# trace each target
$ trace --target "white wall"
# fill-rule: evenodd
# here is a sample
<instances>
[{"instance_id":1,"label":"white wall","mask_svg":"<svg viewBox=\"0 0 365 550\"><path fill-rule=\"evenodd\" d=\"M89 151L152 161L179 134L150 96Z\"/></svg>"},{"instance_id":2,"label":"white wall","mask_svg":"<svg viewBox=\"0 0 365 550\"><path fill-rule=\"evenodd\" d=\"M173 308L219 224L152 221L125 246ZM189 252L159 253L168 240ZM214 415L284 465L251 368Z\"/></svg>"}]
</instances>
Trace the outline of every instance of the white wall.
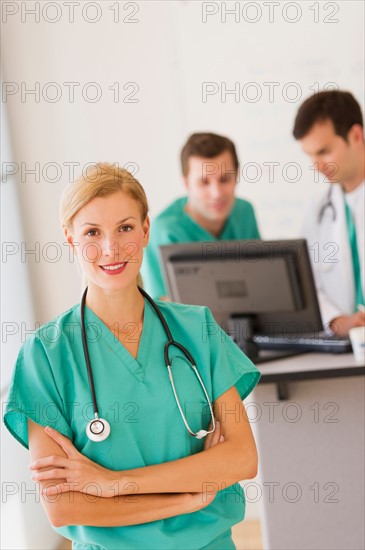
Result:
<instances>
[{"instance_id":1,"label":"white wall","mask_svg":"<svg viewBox=\"0 0 365 550\"><path fill-rule=\"evenodd\" d=\"M25 174L19 186L27 246L31 249L37 242L46 259L29 257L37 319L42 323L74 303L79 297L79 283L75 266L71 266L58 223L58 199L71 171L65 163L79 162L75 175L85 163L103 160L136 164L139 178L147 190L153 215L183 191L180 181L178 159L180 147L191 131L210 130L230 135L237 144L246 178L242 178L237 193L252 200L255 204L263 235L266 239L299 235L304 204L318 187L310 163L291 136L293 118L301 100L329 83L352 90L361 102L363 95L363 3L351 0L326 3L326 11L322 2L280 2L271 13L265 3L241 3L162 2L120 3L120 23L113 23L116 2L99 2L100 14L87 2L74 9L74 23L68 23L70 8L58 1L58 13L52 6L39 14L39 22L24 10L34 6L35 2L21 2L22 7L3 24L4 80L19 87L19 92L6 98L14 135L15 160L32 169L39 162L40 182L31 174ZM102 95L98 102L90 103L81 94L89 82L97 82ZM301 165L302 177L294 184L295 169L288 172L288 181L284 181L285 167L291 161ZM219 91L202 101L203 82L214 82ZM239 98L221 96L223 81L230 90L236 85L242 92ZM21 88L33 89L38 81L41 91L38 104L32 95L21 96ZM237 4L241 13L224 18L223 6L233 7ZM108 88L119 82L122 101L115 103L113 91ZM263 176L254 184L255 168L247 169L247 163L257 163ZM74 102L70 102L67 82L77 82ZM57 102L50 102L57 89L46 86L54 81L62 95ZM127 83L136 83L139 89L132 98L138 103L126 103L127 97L136 87ZM272 183L267 163L278 162ZM203 10L219 10L204 21ZM58 251L49 242L58 242L60 259L52 262ZM270 99L268 83L275 83L274 96ZM249 102L259 91L263 96L255 103ZM296 23L287 22L298 16L298 8L302 15ZM50 166L46 163L59 163L58 171ZM299 91L298 102L289 101ZM101 19L95 23L86 22L97 16ZM88 87L90 99L96 89ZM243 88L248 83L256 83L252 88ZM55 23L46 22L57 17L61 19ZM256 23L247 22L261 15Z\"/></svg>"},{"instance_id":2,"label":"white wall","mask_svg":"<svg viewBox=\"0 0 365 550\"><path fill-rule=\"evenodd\" d=\"M78 299L79 285L69 261L58 222L58 200L62 189L69 179L67 163L78 162L81 168L88 163L103 160L124 164L135 163L138 169L138 175L148 190L155 212L167 181L170 184L178 179L177 152L180 144L179 117L176 102L174 58L171 47L170 6L165 4L143 3L138 14L139 23L113 23L112 2L101 2L103 15L99 23L93 25L82 20L75 10L75 24L67 24L65 11L60 22L53 25L44 21L21 23L21 19L10 18L3 31L4 81L23 83L30 88L38 81L42 91L48 82L56 82L63 92L60 102L50 104L41 96L38 104L31 95L22 102L20 93L9 98L7 103L15 137L15 154L18 162L34 168L36 162L40 163L40 171L47 169L47 163L54 162L59 164L62 177L53 183L48 180L58 177L56 170L49 169L48 175L37 183L32 175L25 176L20 188L26 238L29 248L39 241L41 252L51 257L51 250L46 248L48 242L58 242L63 251L61 260L54 263L44 261L41 253L39 264L30 257L29 265L32 272L37 317L42 323ZM116 82L120 83L120 97L124 99L134 90L131 84L123 91L125 83L134 82L140 87L135 98L139 103L114 102L114 93L108 88ZM89 103L83 99L81 91L89 82L96 82L103 93L98 103ZM74 103L68 102L67 87L63 82L79 82ZM122 18L132 10L121 10ZM54 292L54 288L62 288L62 292Z\"/></svg>"},{"instance_id":3,"label":"white wall","mask_svg":"<svg viewBox=\"0 0 365 550\"><path fill-rule=\"evenodd\" d=\"M295 237L299 235L303 213L303 206L319 186L310 167L311 163L301 152L299 146L291 136L294 118L300 103L317 90L333 86L351 90L361 103L364 99L363 79L364 63L364 4L356 1L336 2L301 2L187 2L183 5L177 1L178 20L181 96L184 100L184 117L186 134L195 128L205 128L228 134L238 145L242 167L239 194L252 200L256 207L261 229L265 238ZM285 182L286 165L292 162L300 164L302 175L295 184L296 168L289 168ZM210 95L203 96L204 83L212 82ZM273 167L274 176L271 182L268 163L277 162L279 166ZM225 7L236 10L234 14L225 13ZM225 90L236 90L237 94L224 94ZM250 163L258 163L258 173L254 166L249 167ZM207 11L218 11L208 16ZM297 19L296 23L288 22Z\"/></svg>"},{"instance_id":4,"label":"white wall","mask_svg":"<svg viewBox=\"0 0 365 550\"><path fill-rule=\"evenodd\" d=\"M0 301L1 307L1 371L0 382L2 411L5 409L11 372L21 345L29 331L35 329L35 318L32 297L32 292L27 265L16 251L24 237L17 193L16 179L14 176L0 182L1 196L1 214L0 218L2 249ZM0 548L17 550L21 548L46 548L55 547L60 538L51 528L40 508L39 497L35 491L35 483L31 481L27 467L30 461L28 452L17 443L2 424L1 429L0 461L1 465L1 536ZM7 121L5 104L1 103L1 155L3 162L12 162L11 139ZM15 519L17 528L13 529Z\"/></svg>"},{"instance_id":5,"label":"white wall","mask_svg":"<svg viewBox=\"0 0 365 550\"><path fill-rule=\"evenodd\" d=\"M74 9L74 22L70 22L70 7L63 2L38 3L39 19L25 11L37 7L35 2L4 2L2 8L3 81L12 95L4 96L14 140L13 151L18 173L6 183L20 204L23 234L13 233L9 238L19 245L37 252L26 257L35 319L42 324L79 300L80 280L76 265L70 262L58 220L58 200L63 187L71 179L69 163L79 163L75 175L88 163L103 161L131 164L148 193L152 216L183 192L178 161L181 146L191 132L206 130L226 134L236 142L246 178L241 177L237 193L254 201L263 236L268 239L299 236L304 206L324 182L316 183L311 165L291 136L293 119L301 100L330 83L351 91L363 102L363 73L364 3L354 0L331 2L217 2L179 1L103 2L82 2ZM298 163L303 171L299 181L294 184L294 172L289 170L285 181L285 166L291 162ZM26 280L8 281L16 285L19 298L29 291ZM86 86L95 81L102 94L99 101L90 102L95 88ZM71 102L67 83L76 83L75 100ZM20 94L39 85L40 97ZM114 101L113 83L120 83L120 101ZM215 93L204 98L201 92L206 82ZM250 163L256 163L263 174L256 183L254 169ZM278 162L271 182L267 163ZM222 94L224 87L238 90L238 96ZM39 179L25 171L35 167L38 162ZM13 355L10 351L5 362L8 375ZM224 16L224 8L236 8L236 14ZM51 102L56 89L62 93L58 101ZM9 154L3 151L3 164L11 161ZM119 22L114 22L116 6L119 6ZM20 316L28 323L28 314L24 308ZM90 22L98 14L99 21Z\"/></svg>"}]
</instances>

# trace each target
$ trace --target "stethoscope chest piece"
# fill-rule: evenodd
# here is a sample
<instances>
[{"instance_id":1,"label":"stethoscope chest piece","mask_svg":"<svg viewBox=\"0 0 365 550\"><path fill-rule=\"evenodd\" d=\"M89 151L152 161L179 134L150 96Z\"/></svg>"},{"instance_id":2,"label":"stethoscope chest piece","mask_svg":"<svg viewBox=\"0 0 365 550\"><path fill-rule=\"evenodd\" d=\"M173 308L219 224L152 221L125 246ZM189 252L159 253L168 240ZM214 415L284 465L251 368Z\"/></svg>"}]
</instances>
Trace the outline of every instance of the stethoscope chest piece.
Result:
<instances>
[{"instance_id":1,"label":"stethoscope chest piece","mask_svg":"<svg viewBox=\"0 0 365 550\"><path fill-rule=\"evenodd\" d=\"M111 430L109 422L107 420L100 418L95 418L88 423L86 429L86 433L89 439L95 442L100 442L105 440L109 435Z\"/></svg>"}]
</instances>

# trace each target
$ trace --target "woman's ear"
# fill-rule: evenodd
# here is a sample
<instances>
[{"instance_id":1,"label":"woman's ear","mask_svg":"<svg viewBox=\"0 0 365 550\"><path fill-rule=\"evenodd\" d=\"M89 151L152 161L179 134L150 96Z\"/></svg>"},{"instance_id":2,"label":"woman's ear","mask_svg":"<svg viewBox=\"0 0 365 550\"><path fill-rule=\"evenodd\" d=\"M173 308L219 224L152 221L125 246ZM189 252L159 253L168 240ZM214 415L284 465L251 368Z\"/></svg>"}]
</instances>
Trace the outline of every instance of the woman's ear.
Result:
<instances>
[{"instance_id":1,"label":"woman's ear","mask_svg":"<svg viewBox=\"0 0 365 550\"><path fill-rule=\"evenodd\" d=\"M143 247L145 248L148 244L149 240L150 228L150 219L148 215L147 215L143 223L143 229L144 233L143 242Z\"/></svg>"},{"instance_id":2,"label":"woman's ear","mask_svg":"<svg viewBox=\"0 0 365 550\"><path fill-rule=\"evenodd\" d=\"M70 245L73 252L77 254L77 249L74 244L74 241L73 236L69 228L65 227L63 229L66 240L69 245Z\"/></svg>"}]
</instances>

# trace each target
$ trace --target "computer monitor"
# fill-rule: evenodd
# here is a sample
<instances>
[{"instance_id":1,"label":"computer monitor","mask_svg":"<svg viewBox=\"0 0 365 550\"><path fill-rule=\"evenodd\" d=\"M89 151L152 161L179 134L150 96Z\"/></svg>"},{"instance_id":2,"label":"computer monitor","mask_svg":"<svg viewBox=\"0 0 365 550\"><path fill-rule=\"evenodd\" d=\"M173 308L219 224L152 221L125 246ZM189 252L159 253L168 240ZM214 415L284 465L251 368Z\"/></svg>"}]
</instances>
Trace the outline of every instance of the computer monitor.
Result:
<instances>
[{"instance_id":1,"label":"computer monitor","mask_svg":"<svg viewBox=\"0 0 365 550\"><path fill-rule=\"evenodd\" d=\"M209 306L216 320L227 332L231 332L234 319L249 319L248 337L250 332L272 336L295 336L323 331L323 327L307 245L305 239L269 241L249 240L199 242L170 245L159 247L169 296L175 302Z\"/></svg>"}]
</instances>

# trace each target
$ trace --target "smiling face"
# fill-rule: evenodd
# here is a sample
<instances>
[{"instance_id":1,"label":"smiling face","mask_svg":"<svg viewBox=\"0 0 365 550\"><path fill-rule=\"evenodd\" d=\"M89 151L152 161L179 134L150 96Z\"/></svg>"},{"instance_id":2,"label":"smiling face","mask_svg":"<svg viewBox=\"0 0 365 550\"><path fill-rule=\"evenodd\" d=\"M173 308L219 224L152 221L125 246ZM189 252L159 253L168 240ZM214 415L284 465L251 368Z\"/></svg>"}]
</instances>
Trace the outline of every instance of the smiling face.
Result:
<instances>
[{"instance_id":1,"label":"smiling face","mask_svg":"<svg viewBox=\"0 0 365 550\"><path fill-rule=\"evenodd\" d=\"M212 223L223 224L229 215L235 201L235 191L237 174L232 156L229 151L224 151L218 156L211 158L192 156L189 159L189 170L187 175L184 180L188 196L188 200L187 209L194 219L204 227Z\"/></svg>"},{"instance_id":2,"label":"smiling face","mask_svg":"<svg viewBox=\"0 0 365 550\"><path fill-rule=\"evenodd\" d=\"M359 159L359 151L358 144L361 143L361 129L359 130L358 125L354 125L348 132L347 141L341 136L336 134L333 123L329 118L315 123L306 135L300 141L304 152L310 156L314 164L315 169L324 174L327 180L332 183L351 181L355 176L358 170Z\"/></svg>"},{"instance_id":3,"label":"smiling face","mask_svg":"<svg viewBox=\"0 0 365 550\"><path fill-rule=\"evenodd\" d=\"M107 290L120 290L136 284L137 276L140 270L143 256L143 248L148 244L149 228L149 220L148 215L143 222L141 216L141 208L137 201L128 194L121 190L105 197L96 197L80 209L74 216L71 229L64 229L67 240L75 250L79 260L80 265L89 285L94 285Z\"/></svg>"}]
</instances>

